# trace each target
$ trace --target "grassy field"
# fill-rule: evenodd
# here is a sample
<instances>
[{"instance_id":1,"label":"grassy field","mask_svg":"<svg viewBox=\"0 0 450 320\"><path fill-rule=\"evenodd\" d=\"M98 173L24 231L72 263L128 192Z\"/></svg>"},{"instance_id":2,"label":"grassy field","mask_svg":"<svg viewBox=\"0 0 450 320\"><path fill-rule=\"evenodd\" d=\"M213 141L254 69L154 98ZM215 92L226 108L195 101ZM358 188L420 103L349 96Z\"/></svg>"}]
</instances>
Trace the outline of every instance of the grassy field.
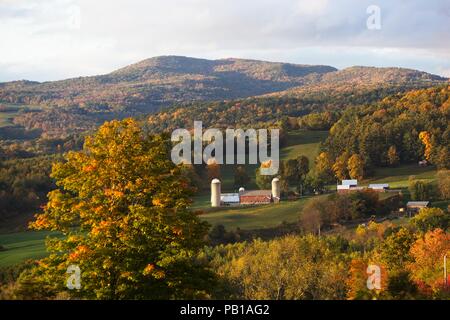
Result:
<instances>
[{"instance_id":1,"label":"grassy field","mask_svg":"<svg viewBox=\"0 0 450 320\"><path fill-rule=\"evenodd\" d=\"M41 231L42 232L21 232L17 233L0 235L0 243L7 251L0 251L0 267L14 265L29 259L38 259L46 256L47 254L45 247L45 240L47 236L58 236L58 233Z\"/></svg>"},{"instance_id":2,"label":"grassy field","mask_svg":"<svg viewBox=\"0 0 450 320\"><path fill-rule=\"evenodd\" d=\"M280 150L280 158L283 160L296 158L301 155L306 156L310 162L310 166L313 164L315 159L319 152L320 142L324 141L327 137L328 133L327 131L294 131L288 133L287 145Z\"/></svg>"},{"instance_id":3,"label":"grassy field","mask_svg":"<svg viewBox=\"0 0 450 320\"><path fill-rule=\"evenodd\" d=\"M373 178L367 179L362 182L363 184L376 183L389 183L391 188L404 188L408 187L408 181L410 176L414 176L415 179L422 180L426 182L431 182L436 180L436 168L431 166L425 167L421 167L415 164L411 165L405 165L394 168L380 168L376 170Z\"/></svg>"},{"instance_id":4,"label":"grassy field","mask_svg":"<svg viewBox=\"0 0 450 320\"><path fill-rule=\"evenodd\" d=\"M15 116L20 112L20 110L25 108L31 110L41 109L42 108L37 106L21 105L2 103L0 103L0 105L5 107L8 109L5 111L0 111L0 127L3 127L10 126L14 125L12 121Z\"/></svg>"},{"instance_id":5,"label":"grassy field","mask_svg":"<svg viewBox=\"0 0 450 320\"><path fill-rule=\"evenodd\" d=\"M305 198L295 201L280 202L279 204L272 204L259 206L245 207L232 207L221 209L208 211L199 217L214 226L220 224L224 225L227 230L230 230L238 228L243 229L260 229L274 227L279 225L283 222L293 223L297 221L302 207L310 199L305 197Z\"/></svg>"},{"instance_id":6,"label":"grassy field","mask_svg":"<svg viewBox=\"0 0 450 320\"><path fill-rule=\"evenodd\" d=\"M328 131L304 131L297 130L288 133L287 142L286 146L280 150L280 156L281 160L294 159L301 155L306 156L310 162L310 166L312 166L319 151L320 142L324 141L328 135ZM235 165L221 165L221 174L222 190L225 192L236 192L234 185L234 173ZM257 188L255 181L255 172L259 165L247 165L245 166L247 174L251 177L252 181L247 186L247 188L252 189Z\"/></svg>"}]
</instances>

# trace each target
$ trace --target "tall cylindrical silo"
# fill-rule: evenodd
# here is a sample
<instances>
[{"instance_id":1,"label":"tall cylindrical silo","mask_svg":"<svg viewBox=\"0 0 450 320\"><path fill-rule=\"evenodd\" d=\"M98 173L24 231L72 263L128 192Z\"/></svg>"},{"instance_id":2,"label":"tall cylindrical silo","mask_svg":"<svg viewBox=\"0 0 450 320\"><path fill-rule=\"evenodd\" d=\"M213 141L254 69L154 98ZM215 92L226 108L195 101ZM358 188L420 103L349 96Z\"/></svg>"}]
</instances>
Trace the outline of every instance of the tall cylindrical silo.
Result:
<instances>
[{"instance_id":1,"label":"tall cylindrical silo","mask_svg":"<svg viewBox=\"0 0 450 320\"><path fill-rule=\"evenodd\" d=\"M220 207L221 201L221 183L219 179L213 179L211 183L211 206L214 207Z\"/></svg>"},{"instance_id":2,"label":"tall cylindrical silo","mask_svg":"<svg viewBox=\"0 0 450 320\"><path fill-rule=\"evenodd\" d=\"M272 193L273 201L275 202L279 202L280 200L281 193L280 190L280 182L279 178L274 178L272 181Z\"/></svg>"}]
</instances>

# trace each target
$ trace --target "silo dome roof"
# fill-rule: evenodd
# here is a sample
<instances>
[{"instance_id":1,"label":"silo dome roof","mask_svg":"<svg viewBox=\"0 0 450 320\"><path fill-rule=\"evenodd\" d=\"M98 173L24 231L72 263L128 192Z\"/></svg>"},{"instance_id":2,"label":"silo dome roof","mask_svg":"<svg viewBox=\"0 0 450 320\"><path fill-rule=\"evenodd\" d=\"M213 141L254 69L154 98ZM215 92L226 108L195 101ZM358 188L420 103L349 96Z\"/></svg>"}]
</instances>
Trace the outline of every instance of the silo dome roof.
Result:
<instances>
[{"instance_id":1,"label":"silo dome roof","mask_svg":"<svg viewBox=\"0 0 450 320\"><path fill-rule=\"evenodd\" d=\"M212 180L211 183L220 183L220 180L216 178Z\"/></svg>"}]
</instances>

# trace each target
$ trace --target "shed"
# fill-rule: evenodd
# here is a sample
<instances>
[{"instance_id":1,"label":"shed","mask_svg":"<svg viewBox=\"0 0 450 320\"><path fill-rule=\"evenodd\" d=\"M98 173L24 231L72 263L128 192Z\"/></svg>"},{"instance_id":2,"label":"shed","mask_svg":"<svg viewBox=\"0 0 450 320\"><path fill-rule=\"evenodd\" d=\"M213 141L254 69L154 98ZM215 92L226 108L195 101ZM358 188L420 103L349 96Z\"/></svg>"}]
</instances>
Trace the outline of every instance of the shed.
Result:
<instances>
[{"instance_id":1,"label":"shed","mask_svg":"<svg viewBox=\"0 0 450 320\"><path fill-rule=\"evenodd\" d=\"M222 193L220 197L220 200L223 205L238 205L240 201L239 197L239 193Z\"/></svg>"},{"instance_id":2,"label":"shed","mask_svg":"<svg viewBox=\"0 0 450 320\"><path fill-rule=\"evenodd\" d=\"M347 185L338 185L337 188L337 192L340 193L345 193L359 191L363 191L364 189L364 187L351 186Z\"/></svg>"},{"instance_id":3,"label":"shed","mask_svg":"<svg viewBox=\"0 0 450 320\"><path fill-rule=\"evenodd\" d=\"M378 191L383 191L389 189L389 184L369 184L369 186L368 187L373 190Z\"/></svg>"}]
</instances>

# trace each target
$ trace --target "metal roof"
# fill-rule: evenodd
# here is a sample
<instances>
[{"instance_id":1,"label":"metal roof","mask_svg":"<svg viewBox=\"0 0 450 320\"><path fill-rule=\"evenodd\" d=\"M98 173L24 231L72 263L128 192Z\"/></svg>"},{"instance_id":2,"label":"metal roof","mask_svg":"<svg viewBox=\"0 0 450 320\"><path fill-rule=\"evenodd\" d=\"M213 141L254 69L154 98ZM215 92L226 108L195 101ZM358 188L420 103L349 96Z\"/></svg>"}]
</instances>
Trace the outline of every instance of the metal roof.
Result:
<instances>
[{"instance_id":1,"label":"metal roof","mask_svg":"<svg viewBox=\"0 0 450 320\"><path fill-rule=\"evenodd\" d=\"M342 180L342 183L340 184L345 185L356 185L358 184L356 179L351 179L353 180Z\"/></svg>"},{"instance_id":2,"label":"metal roof","mask_svg":"<svg viewBox=\"0 0 450 320\"><path fill-rule=\"evenodd\" d=\"M407 206L428 206L429 202L430 201L409 201L408 203L407 201Z\"/></svg>"},{"instance_id":3,"label":"metal roof","mask_svg":"<svg viewBox=\"0 0 450 320\"><path fill-rule=\"evenodd\" d=\"M221 194L221 202L228 203L238 203L240 202L239 195L238 193L225 193Z\"/></svg>"},{"instance_id":4,"label":"metal roof","mask_svg":"<svg viewBox=\"0 0 450 320\"><path fill-rule=\"evenodd\" d=\"M272 196L272 191L270 190L249 190L241 193L241 196Z\"/></svg>"},{"instance_id":5,"label":"metal roof","mask_svg":"<svg viewBox=\"0 0 450 320\"><path fill-rule=\"evenodd\" d=\"M369 188L389 188L389 184L369 184Z\"/></svg>"}]
</instances>

